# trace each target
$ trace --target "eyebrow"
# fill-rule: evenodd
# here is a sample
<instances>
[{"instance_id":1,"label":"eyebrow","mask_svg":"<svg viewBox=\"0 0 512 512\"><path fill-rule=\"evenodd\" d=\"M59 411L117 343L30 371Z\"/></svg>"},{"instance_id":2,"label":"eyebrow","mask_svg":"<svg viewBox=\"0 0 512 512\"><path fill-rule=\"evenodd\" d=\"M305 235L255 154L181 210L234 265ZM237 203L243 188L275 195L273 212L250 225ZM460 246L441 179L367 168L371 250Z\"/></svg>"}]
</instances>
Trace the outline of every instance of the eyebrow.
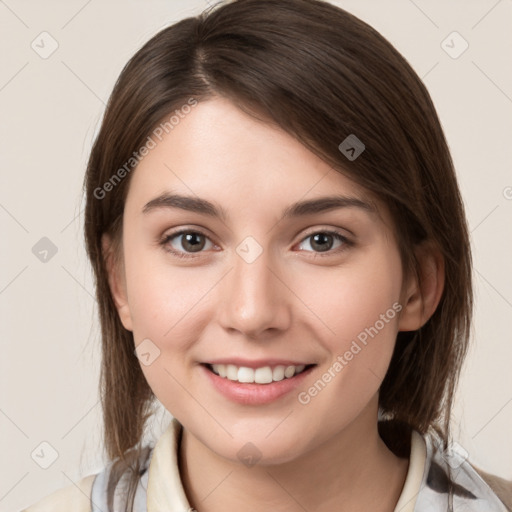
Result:
<instances>
[{"instance_id":1,"label":"eyebrow","mask_svg":"<svg viewBox=\"0 0 512 512\"><path fill-rule=\"evenodd\" d=\"M376 213L376 209L373 204L366 202L359 198L340 195L333 195L314 199L297 202L284 209L282 216L282 220L286 219L305 216L340 208L356 208L361 209L370 213ZM209 201L198 197L180 195L166 192L151 200L143 207L142 212L147 214L155 210L170 208L175 208L206 215L213 218L219 218L226 221L229 216L224 208Z\"/></svg>"}]
</instances>

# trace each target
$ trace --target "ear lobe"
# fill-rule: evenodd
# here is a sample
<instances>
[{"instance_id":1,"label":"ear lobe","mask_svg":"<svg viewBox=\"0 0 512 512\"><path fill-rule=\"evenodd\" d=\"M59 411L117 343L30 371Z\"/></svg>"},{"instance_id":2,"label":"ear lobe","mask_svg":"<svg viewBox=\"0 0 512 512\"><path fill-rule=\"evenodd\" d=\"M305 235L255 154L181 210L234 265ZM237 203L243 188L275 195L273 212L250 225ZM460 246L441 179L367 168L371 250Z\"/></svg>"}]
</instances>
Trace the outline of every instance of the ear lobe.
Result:
<instances>
[{"instance_id":1,"label":"ear lobe","mask_svg":"<svg viewBox=\"0 0 512 512\"><path fill-rule=\"evenodd\" d=\"M102 252L107 272L110 291L121 321L125 329L133 332L132 320L127 297L126 280L124 274L124 265L117 263L115 256L111 237L105 233L102 236Z\"/></svg>"},{"instance_id":2,"label":"ear lobe","mask_svg":"<svg viewBox=\"0 0 512 512\"><path fill-rule=\"evenodd\" d=\"M400 318L399 325L399 331L413 331L422 327L430 318L434 313L440 301L444 289L445 275L444 259L439 249L429 242L424 242L416 248L416 258L418 262L418 276L412 276L404 295L402 304L404 305Z\"/></svg>"}]
</instances>

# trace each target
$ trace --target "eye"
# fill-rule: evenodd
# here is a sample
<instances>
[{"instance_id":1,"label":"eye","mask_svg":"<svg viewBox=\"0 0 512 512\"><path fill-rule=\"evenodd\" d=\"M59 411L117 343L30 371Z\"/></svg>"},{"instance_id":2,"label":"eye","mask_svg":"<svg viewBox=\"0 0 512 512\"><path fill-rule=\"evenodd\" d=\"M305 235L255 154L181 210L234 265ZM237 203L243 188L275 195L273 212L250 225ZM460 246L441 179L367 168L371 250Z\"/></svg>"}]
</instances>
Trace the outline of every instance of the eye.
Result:
<instances>
[{"instance_id":1,"label":"eye","mask_svg":"<svg viewBox=\"0 0 512 512\"><path fill-rule=\"evenodd\" d=\"M203 249L210 248L214 245L211 241L205 234L198 231L187 229L165 235L160 242L164 249L174 255L180 258L194 258L199 256ZM311 239L310 246L315 254L319 256L327 256L338 253L353 245L352 242L339 232L331 230L324 230L311 233L301 241L299 247L307 241ZM332 246L338 241L338 247L332 251ZM211 247L207 247L209 241Z\"/></svg>"},{"instance_id":2,"label":"eye","mask_svg":"<svg viewBox=\"0 0 512 512\"><path fill-rule=\"evenodd\" d=\"M175 233L168 234L162 239L160 243L164 248L166 250L179 257L190 257L192 258L197 257L190 254L201 252L207 244L208 240L213 247L213 245L206 235L200 232L191 230L182 230Z\"/></svg>"},{"instance_id":3,"label":"eye","mask_svg":"<svg viewBox=\"0 0 512 512\"><path fill-rule=\"evenodd\" d=\"M330 255L340 252L352 245L351 241L339 232L331 230L325 230L319 231L310 234L301 242L301 246L306 241L311 239L310 246L314 252L325 253L330 253L326 255ZM335 241L339 242L338 248L334 250L331 250ZM320 256L324 256L324 254L319 254Z\"/></svg>"}]
</instances>

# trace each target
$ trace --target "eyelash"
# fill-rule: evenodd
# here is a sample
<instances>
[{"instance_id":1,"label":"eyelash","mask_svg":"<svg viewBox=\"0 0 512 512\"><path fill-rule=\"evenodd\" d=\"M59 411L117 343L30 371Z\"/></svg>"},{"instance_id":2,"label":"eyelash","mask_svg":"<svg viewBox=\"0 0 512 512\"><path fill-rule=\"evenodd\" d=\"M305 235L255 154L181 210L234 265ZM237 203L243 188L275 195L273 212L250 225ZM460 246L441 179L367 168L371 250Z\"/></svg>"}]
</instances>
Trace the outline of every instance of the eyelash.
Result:
<instances>
[{"instance_id":1,"label":"eyelash","mask_svg":"<svg viewBox=\"0 0 512 512\"><path fill-rule=\"evenodd\" d=\"M317 234L323 234L332 236L339 241L343 242L343 245L337 249L327 251L324 253L320 253L312 251L305 251L308 252L312 252L315 254L314 258L321 257L328 257L343 252L355 244L338 231L325 229L327 230L319 230L311 233L304 237L300 242L301 243ZM201 252L192 255L192 253L180 252L170 248L169 246L169 242L180 235L189 234L194 234L208 238L208 236L200 231L188 229L183 229L176 232L165 235L160 241L159 243L166 251L179 258L183 258L194 259L201 256Z\"/></svg>"}]
</instances>

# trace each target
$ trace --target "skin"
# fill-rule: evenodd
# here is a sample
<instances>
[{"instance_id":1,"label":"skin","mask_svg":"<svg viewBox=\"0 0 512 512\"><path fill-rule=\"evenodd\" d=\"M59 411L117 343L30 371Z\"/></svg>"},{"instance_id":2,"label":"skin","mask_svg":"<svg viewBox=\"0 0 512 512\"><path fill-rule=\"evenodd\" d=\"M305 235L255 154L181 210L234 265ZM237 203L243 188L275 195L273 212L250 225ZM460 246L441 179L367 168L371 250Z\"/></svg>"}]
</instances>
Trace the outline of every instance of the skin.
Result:
<instances>
[{"instance_id":1,"label":"skin","mask_svg":"<svg viewBox=\"0 0 512 512\"><path fill-rule=\"evenodd\" d=\"M184 427L179 459L182 481L191 506L200 512L232 510L317 511L392 511L402 490L409 462L394 455L377 434L378 391L389 364L398 330L415 330L425 323L437 306L443 287L443 266L437 254L424 249L420 255L420 280L405 279L389 213L382 203L345 176L337 172L284 131L250 117L227 100L218 98L198 104L140 163L132 176L124 212L121 264L115 265L109 257L110 285L123 326L133 332L135 346L149 338L161 352L149 366L140 365L156 397ZM266 405L242 405L225 398L211 385L199 363L232 355L249 359L286 358L318 364L300 388ZM371 326L396 302L403 308L306 406L298 402L297 394L313 385L364 329ZM280 220L282 211L293 202L335 194L359 198L376 206L375 213L352 207L312 214L302 218ZM204 198L223 206L228 216L225 221L171 207L141 213L145 204L165 191ZM181 227L204 232L202 252L192 252L181 235L166 244L189 257L175 257L158 242ZM310 235L335 229L353 243L347 245L331 237L332 249L323 253ZM248 264L235 250L247 236L252 236L263 250L260 257ZM236 454L249 441L262 453L257 465L245 467ZM110 240L104 236L105 255L109 256Z\"/></svg>"}]
</instances>

